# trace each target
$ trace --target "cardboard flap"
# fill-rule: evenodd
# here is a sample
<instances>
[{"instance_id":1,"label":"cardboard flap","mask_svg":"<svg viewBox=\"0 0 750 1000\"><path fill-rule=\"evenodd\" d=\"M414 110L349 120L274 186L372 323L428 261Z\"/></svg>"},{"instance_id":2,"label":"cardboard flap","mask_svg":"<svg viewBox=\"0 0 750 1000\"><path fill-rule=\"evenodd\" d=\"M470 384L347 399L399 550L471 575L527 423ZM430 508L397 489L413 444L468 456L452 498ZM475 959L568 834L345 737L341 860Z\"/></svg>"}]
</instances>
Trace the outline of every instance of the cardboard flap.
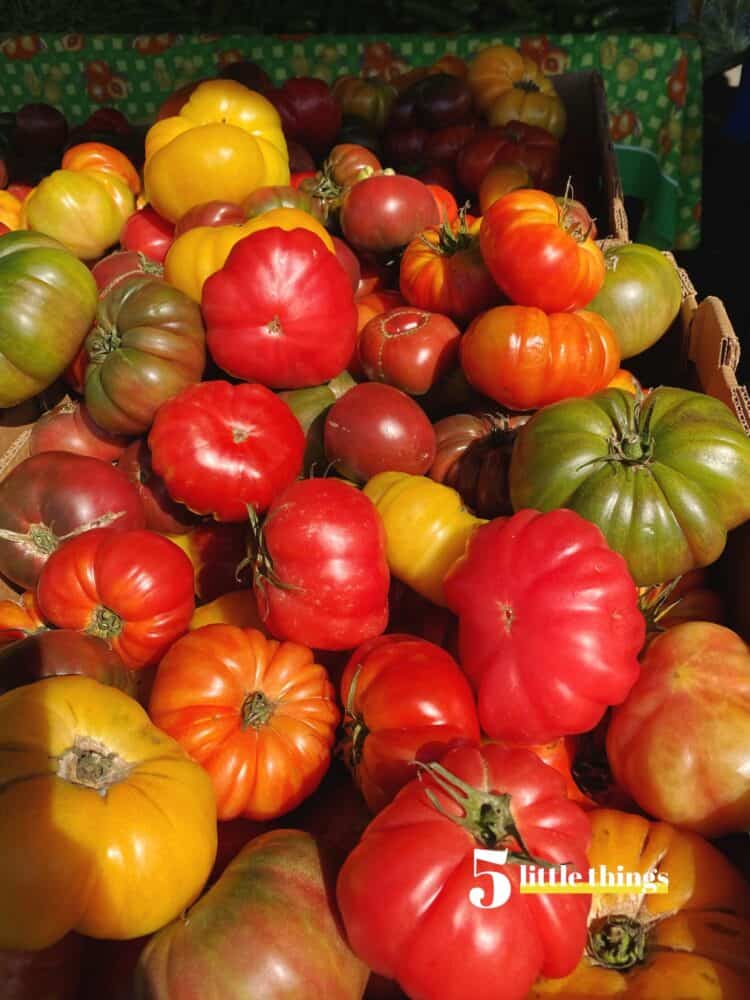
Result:
<instances>
[{"instance_id":1,"label":"cardboard flap","mask_svg":"<svg viewBox=\"0 0 750 1000\"><path fill-rule=\"evenodd\" d=\"M707 385L711 380L716 369L729 368L734 374L740 359L740 343L734 331L722 301L714 296L708 296L696 309L690 322L689 333L689 359L696 365L702 385Z\"/></svg>"}]
</instances>

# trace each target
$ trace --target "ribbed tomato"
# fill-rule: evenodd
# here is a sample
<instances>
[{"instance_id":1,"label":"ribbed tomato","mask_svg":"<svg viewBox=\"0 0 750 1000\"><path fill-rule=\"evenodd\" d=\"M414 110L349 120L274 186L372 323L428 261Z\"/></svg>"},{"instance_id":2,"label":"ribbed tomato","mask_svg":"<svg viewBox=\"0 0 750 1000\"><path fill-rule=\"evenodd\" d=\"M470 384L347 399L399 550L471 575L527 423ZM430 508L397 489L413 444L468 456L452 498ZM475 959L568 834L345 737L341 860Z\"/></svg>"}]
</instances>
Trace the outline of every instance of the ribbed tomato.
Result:
<instances>
[{"instance_id":1,"label":"ribbed tomato","mask_svg":"<svg viewBox=\"0 0 750 1000\"><path fill-rule=\"evenodd\" d=\"M29 454L33 455L44 451L64 451L99 459L106 462L116 461L128 446L130 437L105 431L94 422L84 402L74 402L67 397L53 409L42 415L33 426L29 440Z\"/></svg>"}]
</instances>

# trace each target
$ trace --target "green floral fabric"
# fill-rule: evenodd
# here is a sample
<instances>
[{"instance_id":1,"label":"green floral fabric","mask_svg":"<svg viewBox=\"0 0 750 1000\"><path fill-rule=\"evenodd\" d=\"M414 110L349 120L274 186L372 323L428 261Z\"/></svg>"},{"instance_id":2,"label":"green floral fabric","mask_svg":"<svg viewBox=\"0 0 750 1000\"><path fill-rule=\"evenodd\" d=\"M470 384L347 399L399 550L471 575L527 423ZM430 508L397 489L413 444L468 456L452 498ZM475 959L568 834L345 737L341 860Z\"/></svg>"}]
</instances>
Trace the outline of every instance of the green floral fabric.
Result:
<instances>
[{"instance_id":1,"label":"green floral fabric","mask_svg":"<svg viewBox=\"0 0 750 1000\"><path fill-rule=\"evenodd\" d=\"M639 238L660 247L686 249L696 246L700 237L702 86L700 45L692 38L660 35L624 36L602 34L531 36L506 35L318 36L180 35L57 35L0 36L0 110L13 111L30 101L44 101L60 107L72 122L80 122L99 106L119 107L133 122L149 122L165 97L178 87L197 78L214 74L219 66L241 57L259 62L278 83L293 75L314 75L330 81L340 74L386 69L389 61L414 66L430 64L447 52L466 58L485 45L497 42L519 46L550 74L592 68L602 73L606 87L612 136L626 193L643 199L645 207Z\"/></svg>"}]
</instances>

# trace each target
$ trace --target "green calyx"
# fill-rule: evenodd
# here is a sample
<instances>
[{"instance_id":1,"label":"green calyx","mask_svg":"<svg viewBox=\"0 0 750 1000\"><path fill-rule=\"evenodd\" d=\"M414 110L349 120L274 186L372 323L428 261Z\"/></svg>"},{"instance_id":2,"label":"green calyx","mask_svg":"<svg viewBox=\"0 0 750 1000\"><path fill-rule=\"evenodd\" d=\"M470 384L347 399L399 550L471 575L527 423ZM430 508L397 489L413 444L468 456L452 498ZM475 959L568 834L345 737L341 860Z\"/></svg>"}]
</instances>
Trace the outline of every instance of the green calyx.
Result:
<instances>
[{"instance_id":1,"label":"green calyx","mask_svg":"<svg viewBox=\"0 0 750 1000\"><path fill-rule=\"evenodd\" d=\"M592 963L613 970L624 971L644 962L646 954L647 931L643 924L628 916L615 914L592 921L589 929L586 953Z\"/></svg>"},{"instance_id":2,"label":"green calyx","mask_svg":"<svg viewBox=\"0 0 750 1000\"><path fill-rule=\"evenodd\" d=\"M108 640L115 638L122 632L124 625L122 618L115 612L102 605L98 605L95 609L91 618L88 628L86 629L87 633L103 639Z\"/></svg>"},{"instance_id":3,"label":"green calyx","mask_svg":"<svg viewBox=\"0 0 750 1000\"><path fill-rule=\"evenodd\" d=\"M257 690L248 694L244 700L241 710L242 721L241 726L243 730L250 728L257 730L268 724L276 709L276 704L272 701L261 691Z\"/></svg>"},{"instance_id":4,"label":"green calyx","mask_svg":"<svg viewBox=\"0 0 750 1000\"><path fill-rule=\"evenodd\" d=\"M471 233L466 222L466 215L468 208L468 203L459 208L458 219L459 225L454 229L450 222L444 220L439 226L437 243L429 239L423 234L418 237L428 249L442 256L452 256L460 252L467 251L477 244L477 236Z\"/></svg>"},{"instance_id":5,"label":"green calyx","mask_svg":"<svg viewBox=\"0 0 750 1000\"><path fill-rule=\"evenodd\" d=\"M99 364L103 363L107 357L121 346L122 338L118 330L113 327L105 327L99 320L94 327L87 342L87 349L90 360L94 363Z\"/></svg>"}]
</instances>

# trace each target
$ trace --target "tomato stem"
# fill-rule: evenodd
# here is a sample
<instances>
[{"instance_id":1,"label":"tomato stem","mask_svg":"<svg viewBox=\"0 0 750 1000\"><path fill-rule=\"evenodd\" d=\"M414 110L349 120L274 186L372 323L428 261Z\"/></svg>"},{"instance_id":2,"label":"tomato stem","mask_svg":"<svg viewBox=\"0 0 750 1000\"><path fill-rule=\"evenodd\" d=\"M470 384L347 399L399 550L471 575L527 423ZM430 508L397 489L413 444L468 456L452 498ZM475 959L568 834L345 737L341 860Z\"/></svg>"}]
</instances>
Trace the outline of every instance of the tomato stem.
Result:
<instances>
[{"instance_id":1,"label":"tomato stem","mask_svg":"<svg viewBox=\"0 0 750 1000\"><path fill-rule=\"evenodd\" d=\"M629 916L615 914L594 920L589 928L587 948L587 955L594 964L610 969L627 970L645 961L647 933L643 925Z\"/></svg>"},{"instance_id":2,"label":"tomato stem","mask_svg":"<svg viewBox=\"0 0 750 1000\"><path fill-rule=\"evenodd\" d=\"M243 730L251 727L257 730L268 724L276 709L276 703L272 701L259 689L248 694L244 700L241 710L242 722L241 726Z\"/></svg>"},{"instance_id":3,"label":"tomato stem","mask_svg":"<svg viewBox=\"0 0 750 1000\"><path fill-rule=\"evenodd\" d=\"M131 771L131 766L117 754L110 751L106 745L92 738L76 736L73 745L61 755L58 761L57 775L64 780L96 791L102 796L106 796L108 789L113 785L125 779Z\"/></svg>"},{"instance_id":4,"label":"tomato stem","mask_svg":"<svg viewBox=\"0 0 750 1000\"><path fill-rule=\"evenodd\" d=\"M122 618L115 612L108 608L102 605L98 605L94 610L89 625L86 630L87 633L98 637L107 640L117 637L122 632L124 625Z\"/></svg>"},{"instance_id":5,"label":"tomato stem","mask_svg":"<svg viewBox=\"0 0 750 1000\"><path fill-rule=\"evenodd\" d=\"M87 351L91 362L102 364L107 356L115 351L120 347L122 340L120 333L115 327L105 327L98 321L93 328L87 343Z\"/></svg>"}]
</instances>

